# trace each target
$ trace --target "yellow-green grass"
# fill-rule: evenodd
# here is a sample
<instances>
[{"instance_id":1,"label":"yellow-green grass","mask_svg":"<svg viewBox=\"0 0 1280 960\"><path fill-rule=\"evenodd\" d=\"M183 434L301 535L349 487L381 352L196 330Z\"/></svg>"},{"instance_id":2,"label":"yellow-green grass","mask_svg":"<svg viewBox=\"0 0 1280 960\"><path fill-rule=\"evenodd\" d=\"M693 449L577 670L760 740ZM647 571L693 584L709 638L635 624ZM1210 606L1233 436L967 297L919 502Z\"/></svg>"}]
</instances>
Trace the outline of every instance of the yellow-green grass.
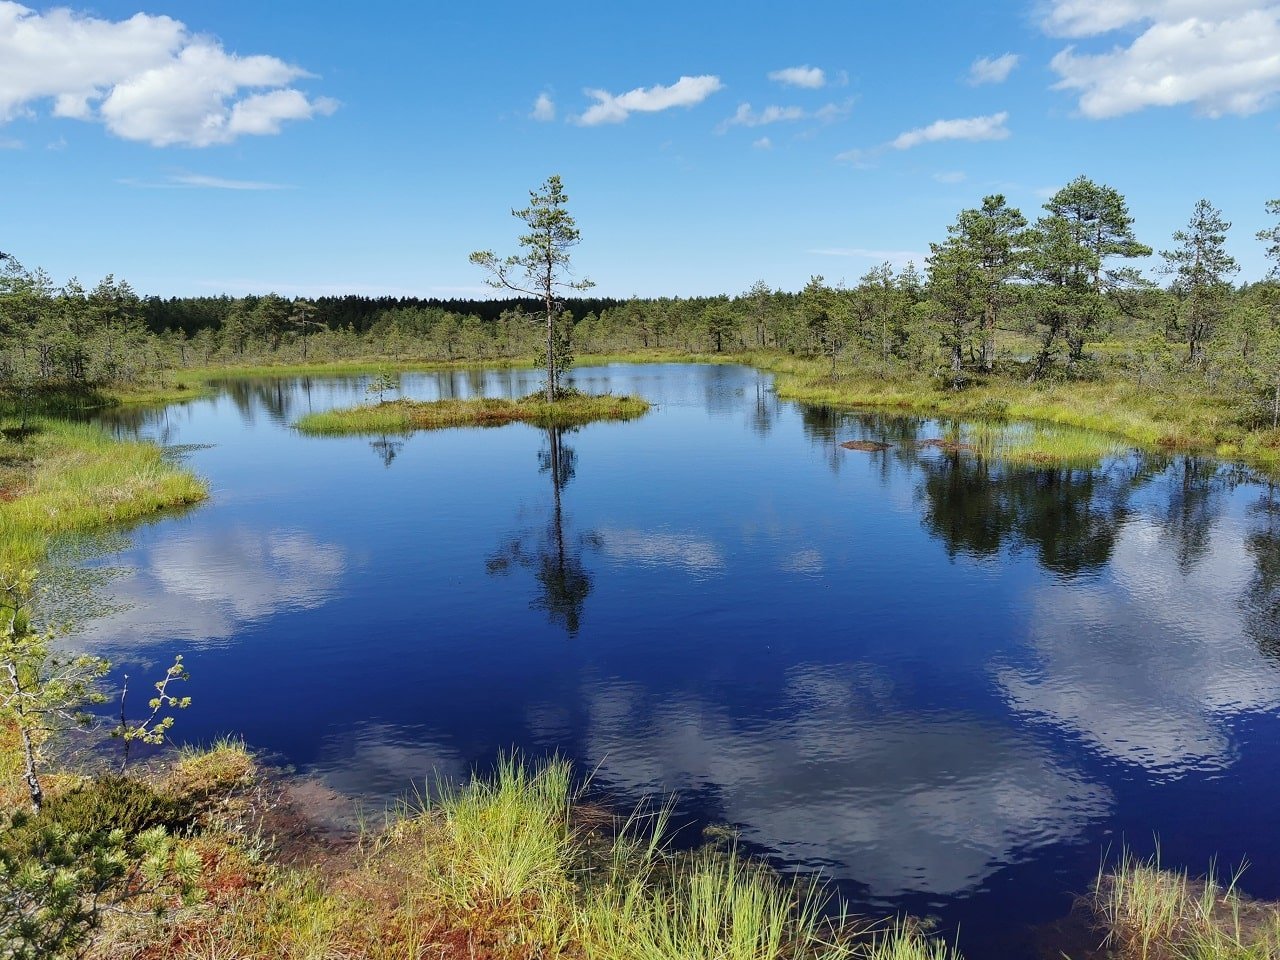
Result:
<instances>
[{"instance_id":1,"label":"yellow-green grass","mask_svg":"<svg viewBox=\"0 0 1280 960\"><path fill-rule=\"evenodd\" d=\"M976 420L959 423L954 432L954 442L965 445L977 454L986 458L1026 466L1049 465L1060 467L1092 468L1108 457L1119 455L1133 447L1113 435L1087 430L1028 422L1007 423Z\"/></svg>"},{"instance_id":2,"label":"yellow-green grass","mask_svg":"<svg viewBox=\"0 0 1280 960\"><path fill-rule=\"evenodd\" d=\"M72 382L53 382L29 388L21 395L10 393L0 396L0 416L20 423L24 418L37 416L74 417L93 411L120 406L158 406L185 402L212 394L212 388L202 380L169 372L137 383L100 385L89 385Z\"/></svg>"},{"instance_id":3,"label":"yellow-green grass","mask_svg":"<svg viewBox=\"0 0 1280 960\"><path fill-rule=\"evenodd\" d=\"M28 566L38 564L54 536L94 529L104 525L138 521L168 509L198 503L208 495L204 483L188 471L166 459L158 446L147 442L115 440L96 426L40 417L31 422L31 430L24 434L13 431L0 442L0 566Z\"/></svg>"},{"instance_id":4,"label":"yellow-green grass","mask_svg":"<svg viewBox=\"0 0 1280 960\"><path fill-rule=\"evenodd\" d=\"M445 400L429 402L399 400L310 414L301 418L296 425L301 432L313 435L386 434L469 426L490 427L522 422L544 427L568 427L603 420L627 420L639 417L648 411L650 405L640 397L572 394L548 404L539 393L519 400L499 399Z\"/></svg>"},{"instance_id":5,"label":"yellow-green grass","mask_svg":"<svg viewBox=\"0 0 1280 960\"><path fill-rule=\"evenodd\" d=\"M1256 901L1246 897L1237 889L1238 873L1225 884L1217 880L1212 864L1207 877L1192 880L1186 871L1163 869L1158 852L1149 859L1139 859L1126 849L1114 869L1101 873L1094 889L1094 910L1106 933L1111 952L1125 960L1275 960L1280 957L1280 904Z\"/></svg>"},{"instance_id":6,"label":"yellow-green grass","mask_svg":"<svg viewBox=\"0 0 1280 960\"><path fill-rule=\"evenodd\" d=\"M610 960L955 960L956 954L908 921L857 930L840 915L823 917L821 892L812 884L788 882L732 850L674 854L662 842L665 816L634 816L620 823L582 814L572 768L558 759L531 765L509 756L500 761L494 774L462 785L437 784L430 800L402 810L377 837L367 838L356 850L301 869L268 860L255 870L239 869L243 884L231 892L213 876L201 876L200 885L210 893L205 901L156 920L135 912L112 919L88 955L102 959L163 956L186 960L214 957L347 958L547 958ZM221 833L207 824L197 842L205 844L206 875L246 861L227 852L244 834Z\"/></svg>"},{"instance_id":7,"label":"yellow-green grass","mask_svg":"<svg viewBox=\"0 0 1280 960\"><path fill-rule=\"evenodd\" d=\"M581 355L575 362L579 366L619 363L739 363L777 374L778 396L807 403L863 409L883 409L963 419L984 419L995 409L1006 419L1107 434L1148 450L1183 450L1210 453L1267 470L1280 470L1280 431L1242 427L1238 409L1228 400L1198 388L1156 389L1119 376L1099 380L1029 384L1022 380L995 376L958 392L924 378L879 375L873 370L850 371L842 364L840 377L830 377L830 361L766 349L719 353L655 348ZM203 381L221 376L345 375L394 371L536 366L531 358L482 358L448 361L372 358L331 363L214 367L182 371L186 378ZM1040 462L1055 462L1065 436L1044 432L1036 443L1005 452L1008 458ZM1076 458L1075 451L1068 450L1068 461Z\"/></svg>"},{"instance_id":8,"label":"yellow-green grass","mask_svg":"<svg viewBox=\"0 0 1280 960\"><path fill-rule=\"evenodd\" d=\"M170 780L177 793L193 798L203 798L246 786L255 779L257 772L255 759L242 738L222 737L206 747L185 746L179 751L170 773Z\"/></svg>"},{"instance_id":9,"label":"yellow-green grass","mask_svg":"<svg viewBox=\"0 0 1280 960\"><path fill-rule=\"evenodd\" d=\"M1148 450L1184 450L1210 453L1270 470L1280 469L1280 431L1241 427L1238 412L1222 399L1191 389L1174 392L1156 391L1123 379L1034 385L997 378L957 392L923 381L859 375L834 379L811 368L810 372L785 372L776 381L779 396L802 402L862 409L885 409L964 419L985 419L995 412L1010 420L1106 433ZM1040 448L1046 456L1053 454L1052 445ZM1023 452L1034 457L1035 447L1027 447Z\"/></svg>"}]
</instances>

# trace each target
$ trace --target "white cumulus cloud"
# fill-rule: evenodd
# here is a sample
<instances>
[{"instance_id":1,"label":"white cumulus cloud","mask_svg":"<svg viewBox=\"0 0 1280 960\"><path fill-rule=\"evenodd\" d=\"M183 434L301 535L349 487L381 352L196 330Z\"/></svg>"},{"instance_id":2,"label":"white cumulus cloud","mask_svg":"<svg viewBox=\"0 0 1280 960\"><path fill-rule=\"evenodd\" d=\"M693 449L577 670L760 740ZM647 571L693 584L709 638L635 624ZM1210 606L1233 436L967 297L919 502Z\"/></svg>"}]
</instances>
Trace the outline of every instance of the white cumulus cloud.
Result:
<instances>
[{"instance_id":1,"label":"white cumulus cloud","mask_svg":"<svg viewBox=\"0 0 1280 960\"><path fill-rule=\"evenodd\" d=\"M532 111L530 115L532 119L541 122L550 122L555 120L556 116L556 107L554 102L548 94L543 91L536 99Z\"/></svg>"},{"instance_id":2,"label":"white cumulus cloud","mask_svg":"<svg viewBox=\"0 0 1280 960\"><path fill-rule=\"evenodd\" d=\"M127 20L115 21L79 14L62 7L38 12L10 0L0 0L0 123L33 114L38 104L51 101L54 116L104 123L114 135L159 146L178 145L201 147L232 142L240 136L277 134L284 122L331 113L338 104L329 98L311 98L291 85L310 74L271 55L243 56L227 52L217 40L194 34L181 22L166 16L137 14Z\"/></svg>"},{"instance_id":3,"label":"white cumulus cloud","mask_svg":"<svg viewBox=\"0 0 1280 960\"><path fill-rule=\"evenodd\" d=\"M939 120L927 126L906 131L893 140L891 145L898 150L908 149L930 142L950 140L982 141L1007 139L1011 134L1006 126L1009 114L1003 111L992 115L944 120Z\"/></svg>"},{"instance_id":4,"label":"white cumulus cloud","mask_svg":"<svg viewBox=\"0 0 1280 960\"><path fill-rule=\"evenodd\" d=\"M820 68L805 65L789 67L773 71L768 74L768 79L785 85L810 89L819 89L826 85L827 80L824 70Z\"/></svg>"},{"instance_id":5,"label":"white cumulus cloud","mask_svg":"<svg viewBox=\"0 0 1280 960\"><path fill-rule=\"evenodd\" d=\"M1077 39L1099 37L1123 28L1130 32L1123 42L1096 51L1082 52L1072 45L1059 52L1050 63L1060 78L1056 89L1078 91L1080 113L1089 118L1115 117L1149 107L1188 105L1207 117L1255 113L1269 106L1280 93L1280 4L1270 0L1129 0L1105 3L1100 0L1056 0L1047 11L1041 25L1049 34Z\"/></svg>"},{"instance_id":6,"label":"white cumulus cloud","mask_svg":"<svg viewBox=\"0 0 1280 960\"><path fill-rule=\"evenodd\" d=\"M1022 58L1018 55L1010 52L998 57L980 57L972 63L969 73L969 83L973 85L996 84L1004 82Z\"/></svg>"},{"instance_id":7,"label":"white cumulus cloud","mask_svg":"<svg viewBox=\"0 0 1280 960\"><path fill-rule=\"evenodd\" d=\"M632 112L657 112L676 107L693 107L724 87L717 75L681 76L674 84L638 88L616 95L601 89L588 89L585 93L597 102L576 119L578 123L585 126L623 122Z\"/></svg>"}]
</instances>

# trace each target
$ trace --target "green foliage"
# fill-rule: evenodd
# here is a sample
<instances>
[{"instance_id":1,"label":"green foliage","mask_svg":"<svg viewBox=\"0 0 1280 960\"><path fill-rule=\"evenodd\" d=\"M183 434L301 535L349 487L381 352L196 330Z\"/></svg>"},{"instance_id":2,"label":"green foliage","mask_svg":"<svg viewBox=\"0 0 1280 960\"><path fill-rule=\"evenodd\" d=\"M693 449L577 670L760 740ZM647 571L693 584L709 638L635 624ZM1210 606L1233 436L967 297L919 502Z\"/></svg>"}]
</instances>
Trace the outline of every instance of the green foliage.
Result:
<instances>
[{"instance_id":1,"label":"green foliage","mask_svg":"<svg viewBox=\"0 0 1280 960\"><path fill-rule=\"evenodd\" d=\"M167 691L172 682L189 680L189 675L183 664L183 657L177 654L173 663L166 671L162 679L153 683L157 694L147 702L151 712L139 721L129 721L126 711L129 678L125 674L120 700L119 722L112 732L112 736L121 740L123 744L123 767L128 763L130 747L134 741L158 746L164 742L175 721L173 714L165 714L164 710L182 710L190 706L192 698L175 696Z\"/></svg>"},{"instance_id":2,"label":"green foliage","mask_svg":"<svg viewBox=\"0 0 1280 960\"><path fill-rule=\"evenodd\" d=\"M173 833L190 825L192 815L176 799L157 790L141 779L116 775L101 775L53 796L47 800L39 816L33 819L32 823L56 823L68 832L90 836L120 830L127 839L159 826Z\"/></svg>"},{"instance_id":3,"label":"green foliage","mask_svg":"<svg viewBox=\"0 0 1280 960\"><path fill-rule=\"evenodd\" d=\"M400 377L393 373L384 371L372 378L366 386L366 393L371 396L376 395L379 403L384 402L384 393L399 391L400 387Z\"/></svg>"},{"instance_id":4,"label":"green foliage","mask_svg":"<svg viewBox=\"0 0 1280 960\"><path fill-rule=\"evenodd\" d=\"M1202 199L1196 203L1188 228L1173 233L1177 248L1160 252L1165 261L1164 272L1173 277L1171 291L1179 301L1181 319L1192 362L1202 366L1207 362L1206 347L1225 308L1231 292L1227 278L1239 271L1238 263L1225 250L1226 235L1231 226L1207 200Z\"/></svg>"},{"instance_id":5,"label":"green foliage","mask_svg":"<svg viewBox=\"0 0 1280 960\"><path fill-rule=\"evenodd\" d=\"M406 400L307 414L295 424L300 432L313 435L344 435L348 434L387 435L414 431L466 426L492 427L521 422L542 426L575 426L601 420L628 420L641 416L649 410L649 403L637 397L597 396L563 391L553 403L547 403L541 392L519 400L493 398L423 402Z\"/></svg>"},{"instance_id":6,"label":"green foliage","mask_svg":"<svg viewBox=\"0 0 1280 960\"><path fill-rule=\"evenodd\" d=\"M48 960L77 955L99 919L103 898L125 877L128 867L125 834L120 830L88 834L72 832L56 822L17 813L3 831L4 843L0 844L0 958L7 960Z\"/></svg>"},{"instance_id":7,"label":"green foliage","mask_svg":"<svg viewBox=\"0 0 1280 960\"><path fill-rule=\"evenodd\" d=\"M96 426L44 418L32 422L36 429L17 439L0 439L0 488L7 500L0 509L0 566L34 566L41 561L51 538L62 533L86 531L106 524L134 521L166 509L196 503L208 496L204 482L166 458L157 444L117 440Z\"/></svg>"},{"instance_id":8,"label":"green foliage","mask_svg":"<svg viewBox=\"0 0 1280 960\"><path fill-rule=\"evenodd\" d=\"M1163 867L1159 850L1149 859L1141 859L1125 848L1115 866L1100 873L1094 888L1093 910L1107 933L1107 945L1116 956L1137 960L1271 960L1280 955L1280 905L1245 898L1237 886L1242 870L1222 882L1211 863L1208 875L1194 880L1185 870L1173 870Z\"/></svg>"},{"instance_id":9,"label":"green foliage","mask_svg":"<svg viewBox=\"0 0 1280 960\"><path fill-rule=\"evenodd\" d=\"M1280 222L1273 226L1257 232L1257 239L1267 244L1265 254L1273 263L1268 278L1275 280L1280 280ZM1266 212L1270 215L1280 218L1280 199L1266 201Z\"/></svg>"},{"instance_id":10,"label":"green foliage","mask_svg":"<svg viewBox=\"0 0 1280 960\"><path fill-rule=\"evenodd\" d=\"M973 416L980 420L998 422L1007 421L1009 414L1009 405L1007 401L994 397L986 397L973 407Z\"/></svg>"},{"instance_id":11,"label":"green foliage","mask_svg":"<svg viewBox=\"0 0 1280 960\"><path fill-rule=\"evenodd\" d=\"M109 665L103 659L86 655L63 655L52 652L53 631L36 629L31 619L36 592L36 570L0 570L0 713L13 719L20 735L24 762L24 776L33 809L39 813L44 799L39 773L44 760L43 749L49 737L67 725L88 723L89 718L80 709L86 705L104 701L93 685L107 672Z\"/></svg>"},{"instance_id":12,"label":"green foliage","mask_svg":"<svg viewBox=\"0 0 1280 960\"><path fill-rule=\"evenodd\" d=\"M48 960L79 956L106 911L140 901L159 911L172 902L191 903L200 896L196 885L203 863L197 851L173 837L157 819L179 820L174 808L157 797L146 797L141 786L111 778L100 788L92 783L71 794L54 812L52 802L40 815L15 814L0 832L0 960Z\"/></svg>"},{"instance_id":13,"label":"green foliage","mask_svg":"<svg viewBox=\"0 0 1280 960\"><path fill-rule=\"evenodd\" d=\"M530 205L511 214L521 221L528 231L518 239L523 253L500 258L491 251L478 251L470 254L470 261L487 272L486 282L496 289L506 289L541 301L545 314L546 400L551 402L559 382L556 363L556 320L563 307L559 299L562 292L587 290L594 285L589 279L574 281L568 279L571 269L569 250L580 242L580 233L573 218L566 209L567 199L560 176L554 174L542 184L539 190L530 192Z\"/></svg>"},{"instance_id":14,"label":"green foliage","mask_svg":"<svg viewBox=\"0 0 1280 960\"><path fill-rule=\"evenodd\" d=\"M550 341L551 354L548 360L548 342L539 341L534 358L535 364L551 371L554 378L554 393L557 398L566 395L566 389L563 385L563 375L574 362L573 333L573 323L572 314L560 313L555 320Z\"/></svg>"},{"instance_id":15,"label":"green foliage","mask_svg":"<svg viewBox=\"0 0 1280 960\"><path fill-rule=\"evenodd\" d=\"M1069 368L1082 360L1086 339L1101 327L1117 306L1110 296L1143 283L1135 270L1115 265L1113 261L1148 256L1152 249L1137 241L1127 203L1119 191L1081 176L1057 192L1045 205L1045 212L1029 237L1031 244L1028 260L1031 276L1038 283L1037 312L1044 330L1034 375L1043 376L1060 343L1066 345Z\"/></svg>"}]
</instances>

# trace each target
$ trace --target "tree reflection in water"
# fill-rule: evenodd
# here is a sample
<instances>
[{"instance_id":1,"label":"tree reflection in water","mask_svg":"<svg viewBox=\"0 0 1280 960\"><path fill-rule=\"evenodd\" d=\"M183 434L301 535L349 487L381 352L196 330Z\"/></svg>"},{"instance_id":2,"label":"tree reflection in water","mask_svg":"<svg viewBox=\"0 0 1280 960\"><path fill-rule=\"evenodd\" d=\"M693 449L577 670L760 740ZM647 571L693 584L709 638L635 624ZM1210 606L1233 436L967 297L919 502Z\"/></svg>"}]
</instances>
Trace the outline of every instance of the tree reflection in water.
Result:
<instances>
[{"instance_id":1,"label":"tree reflection in water","mask_svg":"<svg viewBox=\"0 0 1280 960\"><path fill-rule=\"evenodd\" d=\"M566 533L567 521L563 507L562 491L573 477L576 469L576 453L564 440L566 428L546 428L546 444L539 452L540 472L550 475L553 493L551 514L545 524L519 533L502 546L485 564L491 574L507 574L516 566L532 570L540 591L531 604L531 608L546 611L552 624L562 627L570 637L576 636L580 628L583 608L592 588L592 580L582 560L585 548L599 548L599 538L593 533L580 534Z\"/></svg>"}]
</instances>

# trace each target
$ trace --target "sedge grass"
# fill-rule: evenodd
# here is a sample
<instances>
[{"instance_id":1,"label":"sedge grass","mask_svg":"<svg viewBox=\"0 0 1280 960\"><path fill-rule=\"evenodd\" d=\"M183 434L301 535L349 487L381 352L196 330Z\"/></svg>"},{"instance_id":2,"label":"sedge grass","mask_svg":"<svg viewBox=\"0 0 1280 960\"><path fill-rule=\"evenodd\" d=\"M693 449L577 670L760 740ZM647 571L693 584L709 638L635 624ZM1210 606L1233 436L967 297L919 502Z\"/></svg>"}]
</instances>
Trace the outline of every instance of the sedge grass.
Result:
<instances>
[{"instance_id":1,"label":"sedge grass","mask_svg":"<svg viewBox=\"0 0 1280 960\"><path fill-rule=\"evenodd\" d=\"M1093 431L1033 423L994 423L986 421L973 421L960 424L956 432L957 442L969 447L980 456L1013 464L1030 466L1047 465L1066 467L1093 468L1106 458L1115 456L1128 449L1128 445L1114 436Z\"/></svg>"},{"instance_id":2,"label":"sedge grass","mask_svg":"<svg viewBox=\"0 0 1280 960\"><path fill-rule=\"evenodd\" d=\"M1193 880L1186 871L1163 868L1158 850L1150 859L1142 859L1125 850L1112 870L1101 872L1094 889L1094 911L1107 932L1108 945L1124 960L1277 960L1280 956L1280 904L1258 902L1245 897L1238 888L1239 871L1222 884L1212 864L1206 877Z\"/></svg>"},{"instance_id":3,"label":"sedge grass","mask_svg":"<svg viewBox=\"0 0 1280 960\"><path fill-rule=\"evenodd\" d=\"M511 903L535 904L540 910L555 910L568 894L569 875L578 848L569 818L574 797L572 767L563 760L551 760L532 768L510 754L500 758L493 778L475 778L464 788L437 787L438 798L426 807L425 815L436 820L439 829L431 834L434 848L426 859L435 861L437 868L424 878L451 908L463 914Z\"/></svg>"},{"instance_id":4,"label":"sedge grass","mask_svg":"<svg viewBox=\"0 0 1280 960\"><path fill-rule=\"evenodd\" d=\"M576 359L579 366L619 363L664 363L745 364L776 374L779 397L821 405L884 409L969 419L986 417L994 404L1008 419L1100 432L1148 449L1177 449L1211 453L1270 471L1280 471L1280 431L1242 425L1238 403L1200 387L1163 385L1159 390L1114 371L1098 380L1033 384L1008 376L992 376L957 392L928 379L841 368L840 376L832 378L830 361L766 348L718 353L669 348L652 348L585 354ZM189 368L179 374L193 385L221 377L360 374L387 371L536 367L531 357L472 358L448 360L371 357L352 360ZM380 424L369 423L368 429L383 433L419 429L389 416ZM1056 456L1053 443L1022 450L1030 461L1050 462ZM334 423L335 432L346 432Z\"/></svg>"},{"instance_id":5,"label":"sedge grass","mask_svg":"<svg viewBox=\"0 0 1280 960\"><path fill-rule=\"evenodd\" d=\"M833 912L817 883L786 880L733 849L675 853L664 844L668 808L636 814L610 827L576 809L580 797L571 765L557 758L532 765L512 756L501 758L493 775L462 784L438 784L431 799L403 809L377 842L309 866L250 862L235 852L244 834L205 821L197 838L205 871L199 881L206 897L176 913L153 916L136 912L112 916L87 953L98 960L159 956L187 959L277 957L287 960L387 960L407 957L593 960L958 960L958 955L908 920L857 930L839 910ZM174 771L191 758L208 754L182 755ZM235 742L216 749L239 751Z\"/></svg>"},{"instance_id":6,"label":"sedge grass","mask_svg":"<svg viewBox=\"0 0 1280 960\"><path fill-rule=\"evenodd\" d=\"M257 764L242 738L220 737L207 747L184 746L179 751L170 776L174 791L181 795L193 798L207 797L245 786L254 780Z\"/></svg>"},{"instance_id":7,"label":"sedge grass","mask_svg":"<svg viewBox=\"0 0 1280 960\"><path fill-rule=\"evenodd\" d=\"M295 424L301 432L309 435L388 434L455 427L476 426L489 427L521 422L543 427L568 427L603 420L627 420L637 418L649 410L649 403L637 397L625 396L572 394L548 404L536 394L520 400L500 399L445 400L429 402L398 400L306 415Z\"/></svg>"},{"instance_id":8,"label":"sedge grass","mask_svg":"<svg viewBox=\"0 0 1280 960\"><path fill-rule=\"evenodd\" d=\"M1097 432L1149 450L1183 450L1213 454L1270 470L1280 470L1280 431L1242 427L1238 408L1206 391L1187 388L1158 390L1120 378L1035 385L997 377L956 392L924 380L858 375L831 378L819 363L794 359L771 368L767 358L761 358L760 367L778 370L777 391L780 397L808 403L864 409L883 409L970 420L988 418L995 409L1007 420ZM1052 443L1037 447L1029 444L1021 453L1031 459L1051 460L1055 452Z\"/></svg>"},{"instance_id":9,"label":"sedge grass","mask_svg":"<svg viewBox=\"0 0 1280 960\"><path fill-rule=\"evenodd\" d=\"M116 440L95 426L42 418L21 438L0 440L0 565L27 566L40 562L53 536L93 529L104 525L137 521L168 509L196 503L208 496L203 481L166 459L158 446L145 442Z\"/></svg>"}]
</instances>

